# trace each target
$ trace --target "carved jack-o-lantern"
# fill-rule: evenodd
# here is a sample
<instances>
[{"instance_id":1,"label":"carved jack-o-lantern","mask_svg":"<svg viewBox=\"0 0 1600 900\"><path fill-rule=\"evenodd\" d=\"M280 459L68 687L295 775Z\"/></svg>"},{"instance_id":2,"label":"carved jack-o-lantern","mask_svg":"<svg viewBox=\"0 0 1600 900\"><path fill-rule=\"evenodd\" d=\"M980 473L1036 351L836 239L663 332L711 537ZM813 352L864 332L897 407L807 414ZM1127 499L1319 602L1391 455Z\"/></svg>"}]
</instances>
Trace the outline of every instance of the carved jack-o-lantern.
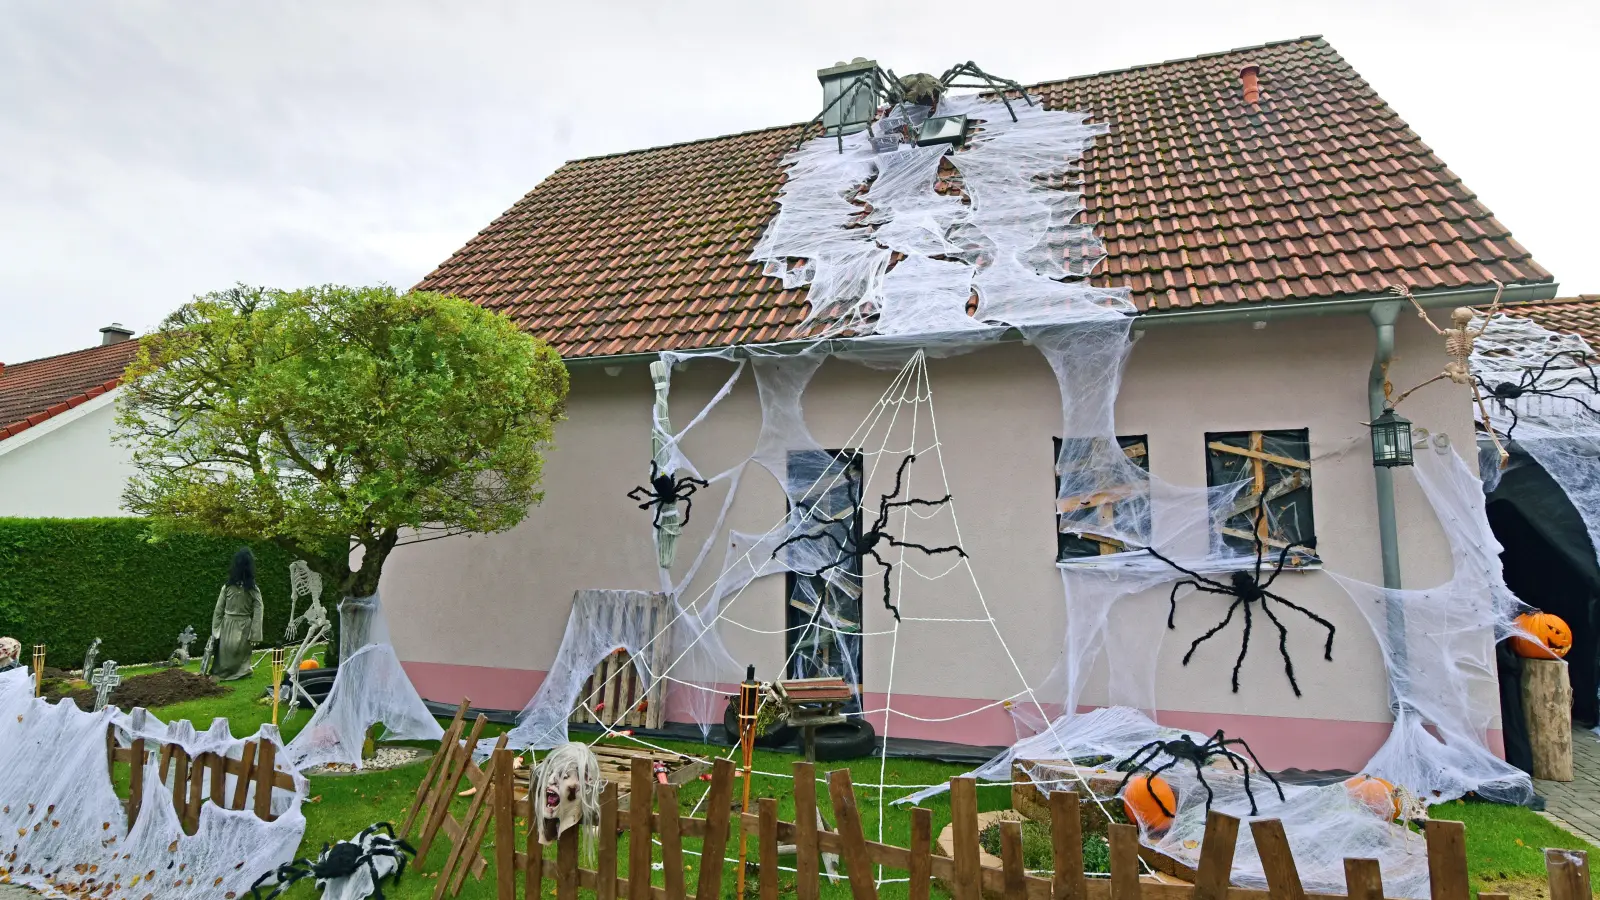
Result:
<instances>
[{"instance_id":1,"label":"carved jack-o-lantern","mask_svg":"<svg viewBox=\"0 0 1600 900\"><path fill-rule=\"evenodd\" d=\"M1538 659L1562 659L1571 649L1573 637L1570 627L1558 616L1538 611L1517 615L1516 624L1537 639L1537 643L1519 636L1511 638L1512 649L1519 656Z\"/></svg>"}]
</instances>

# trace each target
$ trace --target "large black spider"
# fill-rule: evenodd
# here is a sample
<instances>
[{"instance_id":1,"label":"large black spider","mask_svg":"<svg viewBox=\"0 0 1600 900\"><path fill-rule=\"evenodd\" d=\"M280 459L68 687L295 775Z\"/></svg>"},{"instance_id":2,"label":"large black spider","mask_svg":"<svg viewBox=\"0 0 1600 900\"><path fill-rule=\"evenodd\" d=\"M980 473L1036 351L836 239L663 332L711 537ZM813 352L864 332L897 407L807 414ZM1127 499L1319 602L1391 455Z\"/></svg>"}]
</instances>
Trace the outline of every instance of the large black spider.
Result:
<instances>
[{"instance_id":1,"label":"large black spider","mask_svg":"<svg viewBox=\"0 0 1600 900\"><path fill-rule=\"evenodd\" d=\"M655 506L653 527L659 530L661 526L661 514L668 504L682 503L682 516L680 526L688 524L692 503L690 498L698 488L709 486L707 481L689 476L674 479L670 474L660 472L657 462L652 458L650 482L648 486L637 486L628 492L627 497L635 501L644 500L637 508L646 509Z\"/></svg>"},{"instance_id":2,"label":"large black spider","mask_svg":"<svg viewBox=\"0 0 1600 900\"><path fill-rule=\"evenodd\" d=\"M1253 605L1258 604L1280 633L1279 648L1291 686L1297 698L1301 695L1287 647L1287 630L1267 602L1274 601L1301 613L1327 629L1325 659L1330 661L1335 631L1334 625L1311 611L1268 590L1282 572L1290 554L1296 549L1313 550L1309 544L1297 541L1286 544L1281 551L1270 574L1263 580L1262 571L1266 540L1261 536L1266 504L1258 503L1253 535L1256 552L1253 571L1235 571L1227 583L1219 582L1179 565L1151 547L1144 548L1154 557L1188 577L1175 583L1169 595L1169 629L1175 629L1176 594L1181 587L1190 586L1201 592L1231 596L1235 598L1222 621L1192 642L1182 661L1186 666L1200 645L1230 624L1236 610L1243 608L1244 622L1241 649L1232 671L1232 692L1239 693L1239 672L1248 649L1253 623Z\"/></svg>"},{"instance_id":3,"label":"large black spider","mask_svg":"<svg viewBox=\"0 0 1600 900\"><path fill-rule=\"evenodd\" d=\"M879 544L920 550L929 555L953 552L964 558L967 554L958 546L931 548L917 543L902 541L885 531L891 509L915 506L938 507L952 500L949 494L937 500L914 499L896 500L902 489L903 475L908 465L916 460L916 454L910 454L903 459L897 471L894 491L881 496L877 520L857 538L843 541L827 527L846 520L861 508L861 484L846 472L845 477L849 492L850 506L840 519L818 518L824 528L818 533L798 533L787 538L773 550L773 559L784 547L802 540L830 540L839 551L839 557L814 572L800 574L816 578L826 572L847 566L853 559L860 559L869 555L883 567L884 604L898 622L901 618L897 607L892 603L890 578L893 566L875 550Z\"/></svg>"},{"instance_id":4,"label":"large black spider","mask_svg":"<svg viewBox=\"0 0 1600 900\"><path fill-rule=\"evenodd\" d=\"M859 93L864 92L883 104L892 107L903 102L934 108L949 88L976 88L988 91L1004 104L1013 122L1019 121L1009 95L1014 91L1027 106L1033 106L1032 99L1018 82L987 73L970 60L953 66L936 78L930 74L920 73L899 77L890 69L874 66L863 69L839 89L834 99L801 130L794 147L798 148L806 141L812 126L824 121L829 111L836 107L847 108L855 102ZM835 131L841 153L843 131ZM961 78L972 79L965 83L959 82Z\"/></svg>"},{"instance_id":5,"label":"large black spider","mask_svg":"<svg viewBox=\"0 0 1600 900\"><path fill-rule=\"evenodd\" d=\"M415 850L404 840L396 836L391 822L379 822L363 830L350 841L339 841L331 846L326 843L315 862L304 858L294 860L264 874L251 887L252 900L270 900L277 897L295 883L308 877L315 878L318 890L325 890L328 881L353 876L365 865L371 874L374 900L384 900L380 883L382 878L392 873L397 883L406 868L408 854L414 858ZM386 858L394 860L393 870L380 871L377 860ZM263 898L260 892L269 878L275 882L272 891Z\"/></svg>"},{"instance_id":6,"label":"large black spider","mask_svg":"<svg viewBox=\"0 0 1600 900\"><path fill-rule=\"evenodd\" d=\"M1169 810L1154 789L1152 782L1156 776L1184 761L1193 763L1198 781L1207 793L1206 809L1209 813L1214 796L1212 789L1204 778L1203 769L1212 759L1220 756L1226 759L1236 772L1243 765L1245 791L1250 802L1250 815L1258 815L1258 810L1250 783L1250 762L1273 783L1281 802L1285 799L1281 786L1259 761L1243 739L1228 739L1220 729L1204 743L1197 745L1187 733L1172 741L1152 741L1135 750L1131 755L1117 764L1116 769L1127 772L1118 790L1119 795L1126 788L1129 781L1141 770L1149 773L1145 786L1151 797L1166 816L1176 816L1176 810ZM1170 761L1153 769L1148 765L1161 755L1170 756ZM1251 759L1249 763L1240 755L1228 749L1231 745L1242 747Z\"/></svg>"},{"instance_id":7,"label":"large black spider","mask_svg":"<svg viewBox=\"0 0 1600 900\"><path fill-rule=\"evenodd\" d=\"M1585 353L1573 349L1552 354L1536 369L1524 369L1516 382L1500 381L1491 386L1479 375L1474 375L1480 389L1496 402L1499 407L1511 417L1511 425L1503 434L1510 441L1520 418L1512 402L1526 396L1546 396L1573 401L1592 414L1600 415L1600 411L1574 393L1559 393L1564 389L1575 386L1585 389L1590 395L1600 395L1600 379ZM1574 374L1557 384L1547 385L1540 384L1551 366L1562 357L1569 357L1587 370L1587 378Z\"/></svg>"}]
</instances>

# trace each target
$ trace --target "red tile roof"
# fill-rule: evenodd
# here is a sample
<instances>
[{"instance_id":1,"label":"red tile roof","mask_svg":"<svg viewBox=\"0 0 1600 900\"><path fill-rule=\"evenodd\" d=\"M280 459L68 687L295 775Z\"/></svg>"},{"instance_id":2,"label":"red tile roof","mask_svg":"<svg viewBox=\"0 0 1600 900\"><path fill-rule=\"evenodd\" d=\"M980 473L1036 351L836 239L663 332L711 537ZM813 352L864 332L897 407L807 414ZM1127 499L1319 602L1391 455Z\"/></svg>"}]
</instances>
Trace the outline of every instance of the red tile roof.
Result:
<instances>
[{"instance_id":1,"label":"red tile roof","mask_svg":"<svg viewBox=\"0 0 1600 900\"><path fill-rule=\"evenodd\" d=\"M1552 280L1463 184L1323 39L1310 37L1034 86L1050 108L1087 110L1112 129L1084 159L1086 219L1098 227L1110 255L1091 280L1096 284L1128 287L1141 310L1372 294L1400 281L1424 290ZM786 291L747 258L773 211L782 176L780 161L799 133L795 125L566 163L425 278L417 287L457 294L507 314L572 358L782 340L805 313L804 289ZM1260 104L1245 105L1238 72L1244 64L1259 66Z\"/></svg>"},{"instance_id":2,"label":"red tile roof","mask_svg":"<svg viewBox=\"0 0 1600 900\"><path fill-rule=\"evenodd\" d=\"M1600 294L1588 294L1577 296L1525 303L1503 305L1500 310L1509 315L1524 317L1549 330L1577 335L1583 338L1593 349L1600 350Z\"/></svg>"},{"instance_id":3,"label":"red tile roof","mask_svg":"<svg viewBox=\"0 0 1600 900\"><path fill-rule=\"evenodd\" d=\"M135 339L36 360L6 365L0 371L0 440L4 440L115 388L119 384L122 373L137 351L138 343Z\"/></svg>"}]
</instances>

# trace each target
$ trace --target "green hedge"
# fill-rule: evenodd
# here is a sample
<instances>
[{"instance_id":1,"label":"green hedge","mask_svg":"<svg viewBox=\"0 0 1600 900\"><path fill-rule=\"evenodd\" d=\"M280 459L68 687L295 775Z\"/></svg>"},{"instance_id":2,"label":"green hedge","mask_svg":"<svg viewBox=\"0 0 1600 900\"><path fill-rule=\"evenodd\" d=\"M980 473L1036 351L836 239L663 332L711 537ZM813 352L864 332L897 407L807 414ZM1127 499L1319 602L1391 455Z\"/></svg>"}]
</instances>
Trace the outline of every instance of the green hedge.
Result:
<instances>
[{"instance_id":1,"label":"green hedge","mask_svg":"<svg viewBox=\"0 0 1600 900\"><path fill-rule=\"evenodd\" d=\"M165 660L177 646L177 637L187 625L199 636L190 653L201 655L217 597L240 541L197 535L176 535L155 544L146 541L146 521L136 518L72 519L34 519L0 518L0 634L15 637L23 644L23 661L26 665L33 643L47 644L47 666L77 670L93 637L101 637L100 658L135 663ZM289 613L289 554L268 544L251 546L256 556L258 582L265 602L264 636L269 642L282 637ZM325 606L337 601L324 593Z\"/></svg>"}]
</instances>

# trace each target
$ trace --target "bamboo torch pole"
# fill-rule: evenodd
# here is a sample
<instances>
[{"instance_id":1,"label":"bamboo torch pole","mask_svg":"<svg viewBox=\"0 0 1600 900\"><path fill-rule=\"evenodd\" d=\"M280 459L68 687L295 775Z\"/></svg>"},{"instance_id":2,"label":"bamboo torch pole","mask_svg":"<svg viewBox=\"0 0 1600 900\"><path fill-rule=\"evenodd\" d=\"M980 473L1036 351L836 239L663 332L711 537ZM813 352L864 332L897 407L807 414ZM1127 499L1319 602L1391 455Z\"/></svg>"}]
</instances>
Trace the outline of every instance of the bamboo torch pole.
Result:
<instances>
[{"instance_id":1,"label":"bamboo torch pole","mask_svg":"<svg viewBox=\"0 0 1600 900\"><path fill-rule=\"evenodd\" d=\"M35 686L35 698L42 695L42 677L46 656L46 644L34 644L32 657Z\"/></svg>"},{"instance_id":2,"label":"bamboo torch pole","mask_svg":"<svg viewBox=\"0 0 1600 900\"><path fill-rule=\"evenodd\" d=\"M280 697L285 665L285 648L280 647L272 649L271 664L272 688L272 712L271 721L274 726L278 725Z\"/></svg>"},{"instance_id":3,"label":"bamboo torch pole","mask_svg":"<svg viewBox=\"0 0 1600 900\"><path fill-rule=\"evenodd\" d=\"M736 878L736 897L743 898L745 889L747 852L747 835L744 829L742 815L749 811L754 732L758 708L759 685L755 679L755 667L751 664L747 669L747 677L740 687L738 719L740 727L740 741L743 764L743 788L739 834L739 860Z\"/></svg>"}]
</instances>

